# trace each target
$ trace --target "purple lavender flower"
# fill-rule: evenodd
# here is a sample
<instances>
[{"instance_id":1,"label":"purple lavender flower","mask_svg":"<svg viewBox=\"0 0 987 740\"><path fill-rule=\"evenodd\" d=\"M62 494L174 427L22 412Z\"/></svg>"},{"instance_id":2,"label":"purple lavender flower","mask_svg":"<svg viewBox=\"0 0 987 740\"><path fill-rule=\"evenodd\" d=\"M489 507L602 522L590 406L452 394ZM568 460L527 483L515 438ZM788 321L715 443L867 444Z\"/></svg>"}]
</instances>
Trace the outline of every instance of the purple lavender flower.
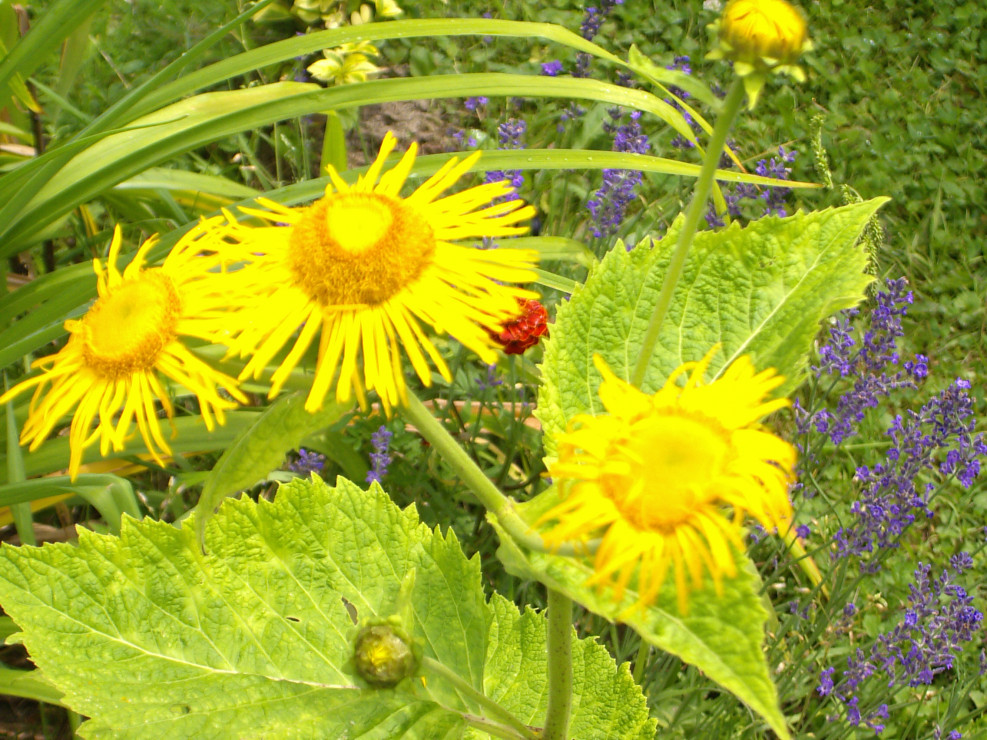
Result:
<instances>
[{"instance_id":1,"label":"purple lavender flower","mask_svg":"<svg viewBox=\"0 0 987 740\"><path fill-rule=\"evenodd\" d=\"M602 25L611 11L615 6L623 4L623 0L601 0L599 7L593 6L586 7L584 18L580 27L580 34L587 40L592 40L599 32Z\"/></svg>"},{"instance_id":2,"label":"purple lavender flower","mask_svg":"<svg viewBox=\"0 0 987 740\"><path fill-rule=\"evenodd\" d=\"M591 41L598 33L604 21L615 6L623 4L623 0L601 0L599 6L592 6L586 7L584 17L580 27L580 34L587 40ZM576 56L576 63L571 75L576 78L589 78L592 55L580 51ZM585 114L585 109L575 103L571 103L562 114L558 130L562 131L566 122L580 117Z\"/></svg>"},{"instance_id":3,"label":"purple lavender flower","mask_svg":"<svg viewBox=\"0 0 987 740\"><path fill-rule=\"evenodd\" d=\"M474 135L469 135L464 131L460 130L452 132L451 136L459 148L475 148L477 145L477 140Z\"/></svg>"},{"instance_id":4,"label":"purple lavender flower","mask_svg":"<svg viewBox=\"0 0 987 740\"><path fill-rule=\"evenodd\" d=\"M541 65L543 75L554 77L563 71L563 65L561 61L557 60L548 62Z\"/></svg>"},{"instance_id":5,"label":"purple lavender flower","mask_svg":"<svg viewBox=\"0 0 987 740\"><path fill-rule=\"evenodd\" d=\"M846 310L830 327L830 341L820 348L820 364L812 368L818 377L828 375L840 378L855 377L853 389L839 399L835 412L821 410L814 415L812 421L817 431L828 434L832 442L838 445L846 439L856 434L856 426L864 419L866 409L877 407L879 399L899 388L916 388L914 380L927 374L924 356L919 356L901 372L889 373L889 368L899 364L897 341L904 334L901 323L913 299L912 292L907 290L907 280L886 280L886 291L878 292L875 298L877 304L870 316L870 325L861 338L853 320L860 314L857 309Z\"/></svg>"},{"instance_id":6,"label":"purple lavender flower","mask_svg":"<svg viewBox=\"0 0 987 740\"><path fill-rule=\"evenodd\" d=\"M499 149L503 150L524 149L523 138L526 131L526 122L522 119L511 118L498 125ZM509 170L505 171L497 170L488 172L485 179L487 183L507 180L516 190L524 185L524 174L519 170ZM508 200L516 198L516 194L510 194L507 198Z\"/></svg>"},{"instance_id":7,"label":"purple lavender flower","mask_svg":"<svg viewBox=\"0 0 987 740\"><path fill-rule=\"evenodd\" d=\"M725 219L717 213L716 208L714 203L709 203L704 217L708 228L712 229L723 228L726 224Z\"/></svg>"},{"instance_id":8,"label":"purple lavender flower","mask_svg":"<svg viewBox=\"0 0 987 740\"><path fill-rule=\"evenodd\" d=\"M900 622L891 630L878 636L867 652L859 648L847 660L847 667L838 683L833 680L834 669L830 667L822 671L816 691L821 696L833 695L845 705L848 723L855 726L863 723L879 733L885 727L876 720L888 718L888 705L882 704L865 716L860 713L858 696L862 685L874 675L884 673L888 688L904 685L911 687L930 685L937 675L953 669L955 658L962 650L964 645L979 635L983 618L982 614L972 606L972 598L963 587L953 581L973 566L972 558L966 553L960 553L950 558L950 564L936 578L932 574L932 565L920 563L914 574L907 605Z\"/></svg>"},{"instance_id":9,"label":"purple lavender flower","mask_svg":"<svg viewBox=\"0 0 987 740\"><path fill-rule=\"evenodd\" d=\"M488 104L489 100L486 96L476 96L474 97L468 97L464 103L464 107L471 112L476 112L479 108L484 107Z\"/></svg>"},{"instance_id":10,"label":"purple lavender flower","mask_svg":"<svg viewBox=\"0 0 987 740\"><path fill-rule=\"evenodd\" d=\"M598 238L616 234L624 218L626 207L634 199L636 187L643 181L643 175L640 171L603 169L603 185L597 190L587 204L594 222L593 234ZM604 130L614 135L612 151L646 154L651 150L648 138L642 131L639 121L641 115L639 111L632 112L627 123L621 123L624 113L618 108L612 108L608 111L611 121L604 124Z\"/></svg>"},{"instance_id":11,"label":"purple lavender flower","mask_svg":"<svg viewBox=\"0 0 987 740\"><path fill-rule=\"evenodd\" d=\"M371 436L371 441L374 448L374 452L370 456L372 466L366 477L366 482L371 483L375 482L380 483L383 477L387 473L392 457L388 450L393 433L388 430L386 426L382 425Z\"/></svg>"},{"instance_id":12,"label":"purple lavender flower","mask_svg":"<svg viewBox=\"0 0 987 740\"><path fill-rule=\"evenodd\" d=\"M888 432L892 445L885 460L871 467L863 466L857 469L856 478L863 484L860 496L850 508L856 519L855 523L838 531L835 537L838 555L871 553L878 547L895 547L900 536L915 519L915 511L930 517L934 514L928 507L927 496L935 486L930 483L921 491L916 483L923 472L937 470L944 475L953 475L968 489L980 471L980 458L987 454L982 434L974 435L973 401L967 392L968 382L957 380L922 406L919 412L907 411L907 416L897 415ZM937 462L941 453L945 453L943 461Z\"/></svg>"},{"instance_id":13,"label":"purple lavender flower","mask_svg":"<svg viewBox=\"0 0 987 740\"><path fill-rule=\"evenodd\" d=\"M946 736L947 740L960 740L963 736L959 731L953 730ZM943 736L943 731L941 727L937 726L934 731L934 740L940 740Z\"/></svg>"},{"instance_id":14,"label":"purple lavender flower","mask_svg":"<svg viewBox=\"0 0 987 740\"><path fill-rule=\"evenodd\" d=\"M778 158L772 158L769 162L765 160L759 160L755 170L758 175L784 180L788 180L792 170L784 165L793 162L797 155L795 150L787 152L782 145L778 147ZM766 203L764 215L776 215L782 217L786 216L785 201L792 192L790 188L778 187L770 187L765 189L761 196Z\"/></svg>"},{"instance_id":15,"label":"purple lavender flower","mask_svg":"<svg viewBox=\"0 0 987 740\"><path fill-rule=\"evenodd\" d=\"M497 372L498 366L495 364L488 364L486 367L487 374L485 379L477 379L477 385L480 390L490 389L503 384L503 380L498 376Z\"/></svg>"},{"instance_id":16,"label":"purple lavender flower","mask_svg":"<svg viewBox=\"0 0 987 740\"><path fill-rule=\"evenodd\" d=\"M787 216L786 201L792 192L790 188L778 187L765 188L762 192L757 186L747 183L738 183L732 186L722 183L728 213L733 219L743 216L742 204L746 201L761 200L766 204L761 215L776 215L782 217ZM779 157L768 161L763 159L758 162L755 170L757 175L779 179L789 179L791 170L784 164L793 162L798 153L793 150L787 152L783 146L778 146ZM707 223L710 228L720 228L723 224L723 220L710 209L707 215ZM720 169L730 169L733 165L732 160L724 153L721 157ZM729 147L734 148L734 144L728 141Z\"/></svg>"},{"instance_id":17,"label":"purple lavender flower","mask_svg":"<svg viewBox=\"0 0 987 740\"><path fill-rule=\"evenodd\" d=\"M288 470L302 476L308 476L313 473L317 474L321 474L326 461L325 455L302 448L298 452L298 459L288 464Z\"/></svg>"},{"instance_id":18,"label":"purple lavender flower","mask_svg":"<svg viewBox=\"0 0 987 740\"><path fill-rule=\"evenodd\" d=\"M757 522L751 522L747 534L751 544L755 544L762 540L767 534L767 532L763 526Z\"/></svg>"},{"instance_id":19,"label":"purple lavender flower","mask_svg":"<svg viewBox=\"0 0 987 740\"><path fill-rule=\"evenodd\" d=\"M671 98L667 98L663 101L678 110L687 124L695 130L699 129L691 115L683 107L678 101L685 101L691 98L690 93L672 85L669 90L678 100ZM687 75L692 75L692 70L689 56L676 56L671 65L666 65L666 69L682 72ZM691 149L695 146L693 142L681 135L677 135L670 143L674 148L685 149Z\"/></svg>"}]
</instances>

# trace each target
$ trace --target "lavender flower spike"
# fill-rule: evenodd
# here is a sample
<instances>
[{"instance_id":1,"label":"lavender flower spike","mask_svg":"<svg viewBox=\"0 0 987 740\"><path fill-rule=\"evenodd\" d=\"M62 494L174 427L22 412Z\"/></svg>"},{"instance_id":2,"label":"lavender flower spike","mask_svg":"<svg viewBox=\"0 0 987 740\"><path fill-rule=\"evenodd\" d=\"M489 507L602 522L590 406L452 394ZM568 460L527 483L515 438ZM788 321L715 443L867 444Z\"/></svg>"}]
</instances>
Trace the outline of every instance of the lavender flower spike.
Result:
<instances>
[{"instance_id":1,"label":"lavender flower spike","mask_svg":"<svg viewBox=\"0 0 987 740\"><path fill-rule=\"evenodd\" d=\"M375 451L370 456L372 466L366 477L366 483L380 483L383 477L387 473L389 465L392 461L392 456L389 452L389 445L393 434L382 424L371 436L371 441Z\"/></svg>"}]
</instances>

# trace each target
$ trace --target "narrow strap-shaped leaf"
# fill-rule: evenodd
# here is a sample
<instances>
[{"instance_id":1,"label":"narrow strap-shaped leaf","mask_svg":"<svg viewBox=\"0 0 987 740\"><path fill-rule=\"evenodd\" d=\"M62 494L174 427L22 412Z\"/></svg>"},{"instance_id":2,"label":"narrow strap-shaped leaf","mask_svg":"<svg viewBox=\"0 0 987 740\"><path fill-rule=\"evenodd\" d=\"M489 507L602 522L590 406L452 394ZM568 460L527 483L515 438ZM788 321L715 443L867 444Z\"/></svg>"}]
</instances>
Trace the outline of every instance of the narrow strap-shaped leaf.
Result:
<instances>
[{"instance_id":1,"label":"narrow strap-shaped leaf","mask_svg":"<svg viewBox=\"0 0 987 740\"><path fill-rule=\"evenodd\" d=\"M26 80L68 36L103 4L107 0L58 0L40 14L37 21L27 34L20 39L0 61L0 90L16 73Z\"/></svg>"},{"instance_id":2,"label":"narrow strap-shaped leaf","mask_svg":"<svg viewBox=\"0 0 987 740\"><path fill-rule=\"evenodd\" d=\"M336 422L352 406L348 404L330 403L320 411L309 413L304 408L306 395L300 393L282 396L264 410L249 427L243 429L224 452L206 480L196 509L198 513L197 523L200 539L204 537L206 524L214 511L224 498L253 485L281 466L287 453L298 448L305 437Z\"/></svg>"}]
</instances>

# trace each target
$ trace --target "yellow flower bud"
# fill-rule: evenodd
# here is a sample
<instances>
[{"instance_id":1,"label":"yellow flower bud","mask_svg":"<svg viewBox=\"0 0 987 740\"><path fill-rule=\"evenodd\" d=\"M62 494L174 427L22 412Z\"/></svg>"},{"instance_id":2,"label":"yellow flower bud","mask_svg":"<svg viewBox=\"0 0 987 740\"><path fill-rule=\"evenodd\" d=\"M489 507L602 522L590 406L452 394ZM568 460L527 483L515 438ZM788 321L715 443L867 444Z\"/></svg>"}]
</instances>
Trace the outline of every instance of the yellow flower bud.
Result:
<instances>
[{"instance_id":1,"label":"yellow flower bud","mask_svg":"<svg viewBox=\"0 0 987 740\"><path fill-rule=\"evenodd\" d=\"M707 59L726 59L733 62L735 72L743 79L752 109L768 75L774 72L788 74L798 81L805 81L804 72L796 64L801 54L812 48L807 32L806 23L801 12L784 0L730 0L718 21L709 27L711 34L716 41L716 47L707 55Z\"/></svg>"},{"instance_id":2,"label":"yellow flower bud","mask_svg":"<svg viewBox=\"0 0 987 740\"><path fill-rule=\"evenodd\" d=\"M754 64L759 59L774 60L782 64L791 64L797 61L802 52L807 40L806 22L800 12L783 0L731 0L724 10L720 28L720 38L732 48L734 60Z\"/></svg>"}]
</instances>

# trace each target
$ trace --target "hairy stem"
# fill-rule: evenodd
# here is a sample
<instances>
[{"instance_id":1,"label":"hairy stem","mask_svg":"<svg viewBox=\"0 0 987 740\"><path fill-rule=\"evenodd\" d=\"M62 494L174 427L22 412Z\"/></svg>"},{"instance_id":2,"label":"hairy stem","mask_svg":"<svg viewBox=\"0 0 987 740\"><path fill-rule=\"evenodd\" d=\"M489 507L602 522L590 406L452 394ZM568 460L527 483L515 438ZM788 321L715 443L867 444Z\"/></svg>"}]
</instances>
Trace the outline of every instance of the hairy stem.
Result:
<instances>
[{"instance_id":1,"label":"hairy stem","mask_svg":"<svg viewBox=\"0 0 987 740\"><path fill-rule=\"evenodd\" d=\"M642 348L630 379L633 385L640 388L645 378L659 335L661 327L670 306L672 295L683 270L684 264L712 189L714 177L726 140L728 132L741 107L745 93L742 79L737 76L732 83L712 133L705 155L700 175L696 181L692 198L655 307L644 338Z\"/></svg>"},{"instance_id":2,"label":"hairy stem","mask_svg":"<svg viewBox=\"0 0 987 740\"><path fill-rule=\"evenodd\" d=\"M441 663L429 657L424 657L421 664L432 672L440 676L454 686L457 691L488 711L489 715L504 726L511 728L513 734L509 737L517 737L526 740L538 740L538 735L530 728L497 703L477 690L457 674ZM478 722L482 719L469 714L473 722Z\"/></svg>"},{"instance_id":3,"label":"hairy stem","mask_svg":"<svg viewBox=\"0 0 987 740\"><path fill-rule=\"evenodd\" d=\"M452 436L413 393L408 391L408 404L403 410L406 416L422 435L452 468L485 508L496 517L503 528L520 544L528 549L543 552L549 551L542 539L514 510L514 501L500 491ZM563 555L586 554L592 551L594 543L563 545L550 551Z\"/></svg>"},{"instance_id":4,"label":"hairy stem","mask_svg":"<svg viewBox=\"0 0 987 740\"><path fill-rule=\"evenodd\" d=\"M571 599L557 591L548 588L548 632L547 636L549 693L548 698L548 706L543 736L544 740L567 740L572 704L573 670L572 665L572 616L573 604Z\"/></svg>"}]
</instances>

